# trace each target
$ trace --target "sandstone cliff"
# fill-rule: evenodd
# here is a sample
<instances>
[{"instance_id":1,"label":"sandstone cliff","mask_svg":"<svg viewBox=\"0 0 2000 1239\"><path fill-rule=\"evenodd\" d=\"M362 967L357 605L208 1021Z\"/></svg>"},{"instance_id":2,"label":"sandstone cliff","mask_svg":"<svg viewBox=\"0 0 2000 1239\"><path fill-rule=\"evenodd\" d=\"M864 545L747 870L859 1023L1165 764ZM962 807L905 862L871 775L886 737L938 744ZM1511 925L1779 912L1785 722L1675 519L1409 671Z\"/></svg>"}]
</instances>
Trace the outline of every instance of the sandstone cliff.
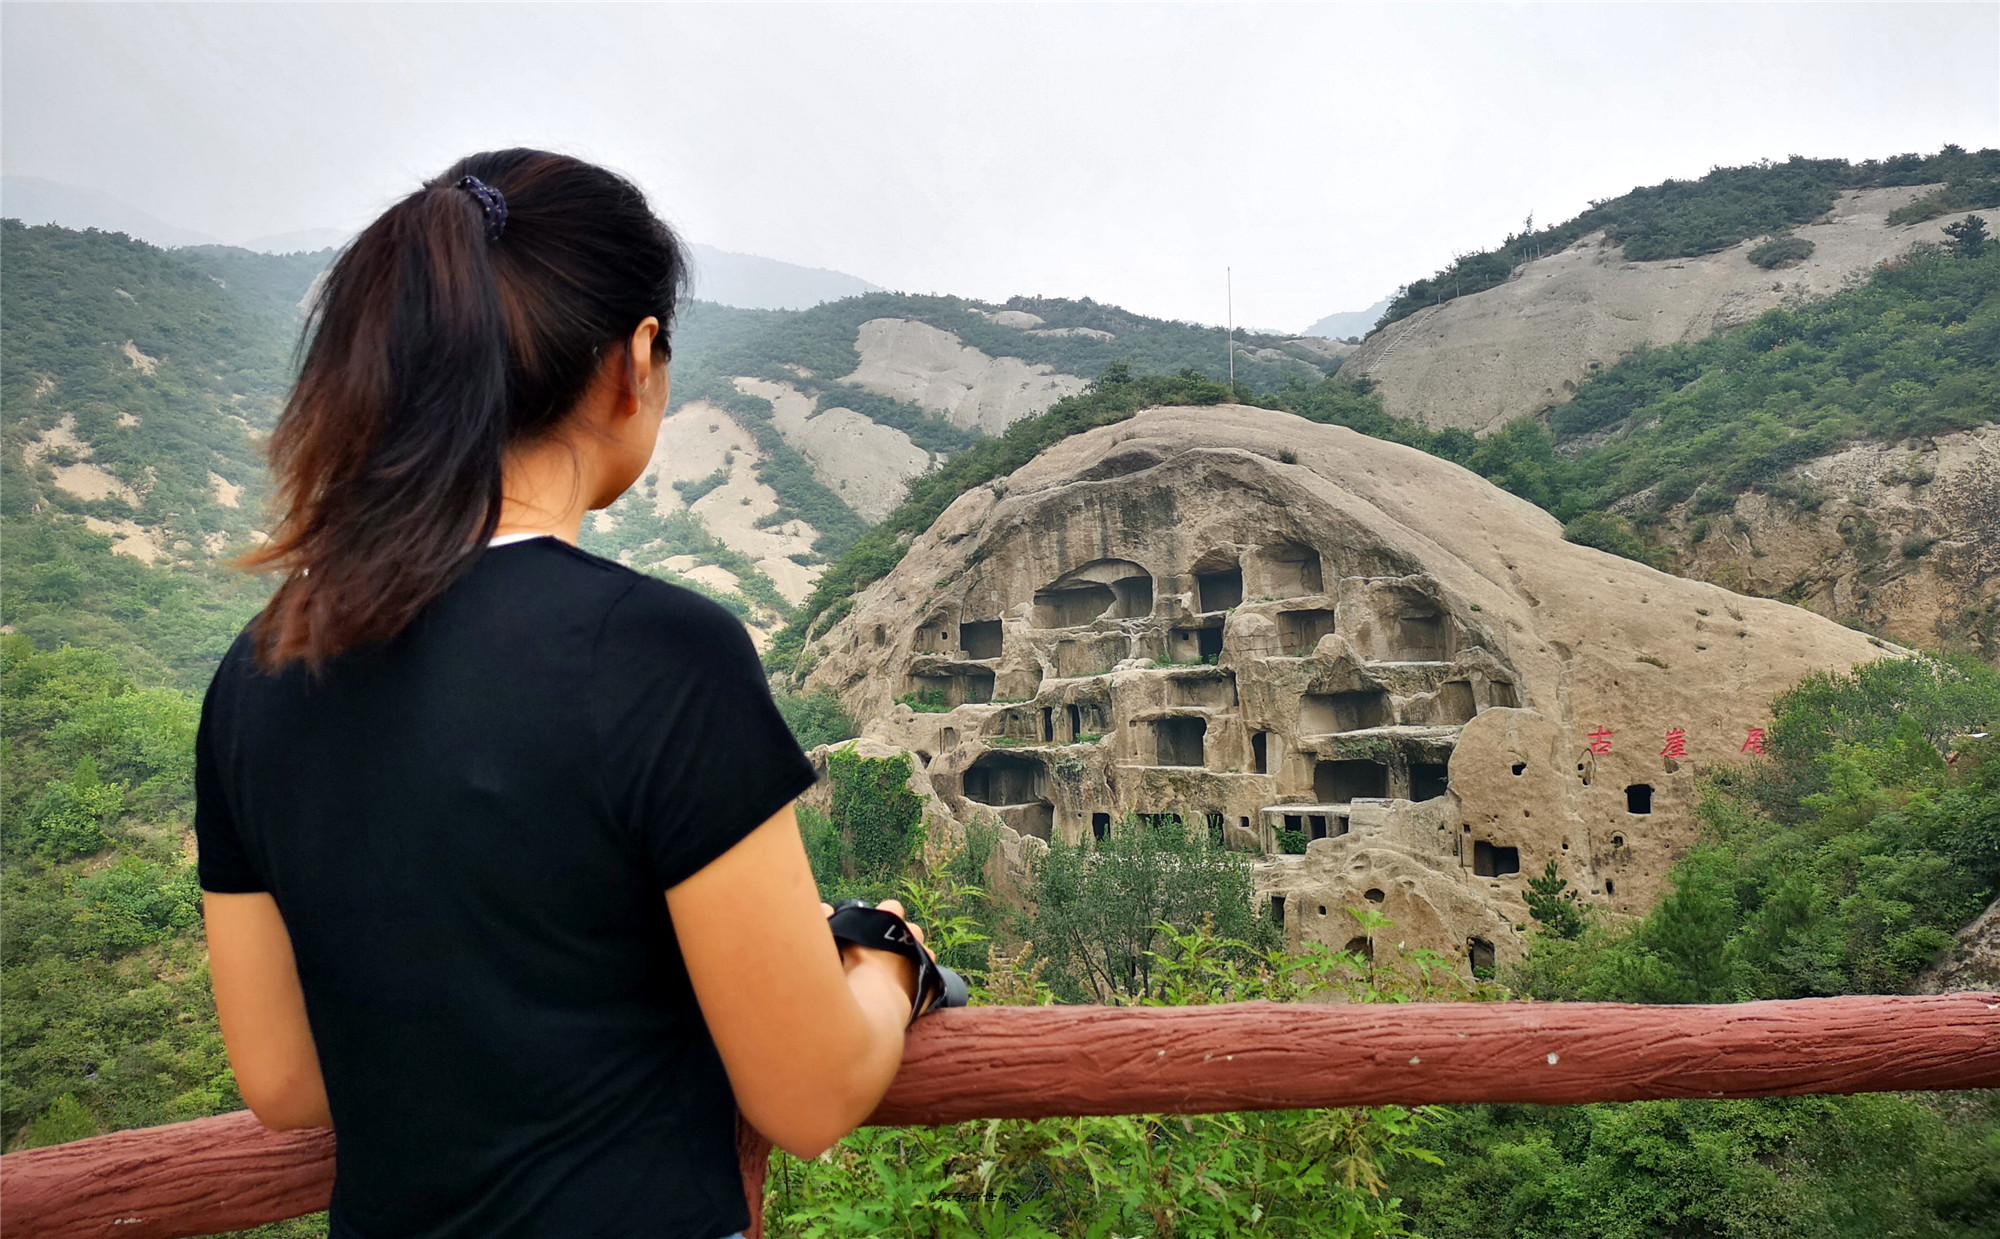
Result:
<instances>
[{"instance_id":1,"label":"sandstone cliff","mask_svg":"<svg viewBox=\"0 0 2000 1239\"><path fill-rule=\"evenodd\" d=\"M1693 839L1693 764L1742 760L1773 696L1807 673L1877 658L1892 647L1794 607L1739 595L1565 542L1552 517L1450 463L1395 445L1264 409L1160 409L1059 443L1013 475L966 493L810 650L809 686L837 689L869 740L916 752L929 786L959 821L982 815L1005 824L1017 856L1041 839L1103 833L1128 814L1184 823L1261 854L1257 880L1290 940L1346 945L1356 930L1346 908L1376 905L1395 920L1398 944L1439 949L1468 968L1517 954L1526 925L1525 881L1551 862L1596 904L1623 913L1650 907L1673 860ZM1288 831L1309 839L1303 856L1278 853Z\"/></svg>"},{"instance_id":2,"label":"sandstone cliff","mask_svg":"<svg viewBox=\"0 0 2000 1239\"><path fill-rule=\"evenodd\" d=\"M1676 506L1656 533L1682 554L1681 571L1745 593L1790 601L1843 622L1854 621L1901 642L1932 648L1969 648L1991 660L2000 659L2000 424L1903 443L1861 442L1793 468L1777 493L1749 492L1736 497L1728 510L1703 514L1692 499Z\"/></svg>"}]
</instances>

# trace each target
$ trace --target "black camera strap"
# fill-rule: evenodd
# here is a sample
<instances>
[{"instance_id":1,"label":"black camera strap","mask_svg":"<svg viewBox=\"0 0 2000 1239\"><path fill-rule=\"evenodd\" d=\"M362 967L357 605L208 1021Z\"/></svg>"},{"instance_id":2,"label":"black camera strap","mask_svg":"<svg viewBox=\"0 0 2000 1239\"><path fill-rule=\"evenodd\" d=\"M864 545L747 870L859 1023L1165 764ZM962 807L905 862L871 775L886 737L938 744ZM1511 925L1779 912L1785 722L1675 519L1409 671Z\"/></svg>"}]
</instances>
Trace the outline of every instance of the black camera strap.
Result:
<instances>
[{"instance_id":1,"label":"black camera strap","mask_svg":"<svg viewBox=\"0 0 2000 1239\"><path fill-rule=\"evenodd\" d=\"M912 1006L911 1022L930 1011L942 1006L964 1006L967 1000L964 982L956 973L937 964L902 917L859 900L844 900L836 904L829 926L836 941L898 954L912 961L917 967L917 989Z\"/></svg>"}]
</instances>

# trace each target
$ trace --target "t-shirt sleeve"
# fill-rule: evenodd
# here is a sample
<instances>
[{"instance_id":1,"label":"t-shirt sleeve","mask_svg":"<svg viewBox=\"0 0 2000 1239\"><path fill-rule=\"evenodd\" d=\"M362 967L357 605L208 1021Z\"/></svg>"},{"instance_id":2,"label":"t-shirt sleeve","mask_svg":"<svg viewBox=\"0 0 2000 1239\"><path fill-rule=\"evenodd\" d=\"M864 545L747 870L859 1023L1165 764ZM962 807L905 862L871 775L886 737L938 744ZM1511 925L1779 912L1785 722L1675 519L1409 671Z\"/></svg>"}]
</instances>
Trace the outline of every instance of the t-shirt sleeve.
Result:
<instances>
[{"instance_id":1,"label":"t-shirt sleeve","mask_svg":"<svg viewBox=\"0 0 2000 1239\"><path fill-rule=\"evenodd\" d=\"M218 688L230 666L226 660L207 690L197 731L195 780L196 804L194 825L197 838L197 876L202 890L215 893L246 893L268 891L268 884L257 874L246 851L224 793L224 783L216 754L220 733L224 731Z\"/></svg>"},{"instance_id":2,"label":"t-shirt sleeve","mask_svg":"<svg viewBox=\"0 0 2000 1239\"><path fill-rule=\"evenodd\" d=\"M704 597L642 578L609 610L596 643L592 667L592 699L606 791L614 811L636 831L660 889L671 888L715 860L814 783L816 775L777 709L748 633L733 615Z\"/></svg>"}]
</instances>

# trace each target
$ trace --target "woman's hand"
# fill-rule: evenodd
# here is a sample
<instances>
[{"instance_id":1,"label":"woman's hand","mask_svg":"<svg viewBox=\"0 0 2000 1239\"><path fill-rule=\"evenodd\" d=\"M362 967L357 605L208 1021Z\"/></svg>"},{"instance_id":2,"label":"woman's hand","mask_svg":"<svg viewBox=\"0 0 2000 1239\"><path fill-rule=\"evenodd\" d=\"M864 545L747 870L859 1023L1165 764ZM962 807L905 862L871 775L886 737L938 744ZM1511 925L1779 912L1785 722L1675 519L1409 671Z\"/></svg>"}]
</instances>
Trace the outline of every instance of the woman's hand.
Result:
<instances>
[{"instance_id":1,"label":"woman's hand","mask_svg":"<svg viewBox=\"0 0 2000 1239\"><path fill-rule=\"evenodd\" d=\"M914 1007L919 982L917 965L907 957L895 952L868 948L845 942L839 942L841 960L851 979L858 968L878 968L886 970ZM885 899L874 906L903 918L920 945L925 943L925 934L922 927L908 920L902 903L895 899ZM833 913L832 905L822 902L821 907L830 920ZM935 961L935 952L925 945L926 952Z\"/></svg>"}]
</instances>

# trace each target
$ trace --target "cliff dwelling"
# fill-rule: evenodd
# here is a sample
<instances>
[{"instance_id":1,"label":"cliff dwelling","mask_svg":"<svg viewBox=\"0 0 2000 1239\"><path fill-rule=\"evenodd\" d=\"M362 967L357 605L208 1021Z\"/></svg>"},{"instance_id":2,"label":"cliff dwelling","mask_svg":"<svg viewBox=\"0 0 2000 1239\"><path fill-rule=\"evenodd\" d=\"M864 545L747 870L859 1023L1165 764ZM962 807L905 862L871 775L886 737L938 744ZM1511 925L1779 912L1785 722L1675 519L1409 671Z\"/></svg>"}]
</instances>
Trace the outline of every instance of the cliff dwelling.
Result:
<instances>
[{"instance_id":1,"label":"cliff dwelling","mask_svg":"<svg viewBox=\"0 0 2000 1239\"><path fill-rule=\"evenodd\" d=\"M1520 955L1529 924L1524 883L1552 861L1584 897L1620 911L1642 910L1659 896L1670 861L1694 841L1694 763L1735 760L1746 728L1760 725L1771 697L1809 672L1879 658L1890 648L1791 606L1741 597L1566 542L1553 518L1457 467L1409 449L1262 409L1155 410L1060 443L1013 475L962 496L809 652L815 662L806 685L838 690L869 743L929 755L914 784L950 820L998 822L1006 864L1024 872L1043 841L1104 839L1128 819L1205 833L1251 862L1261 910L1280 922L1291 947L1317 942L1387 955L1424 946L1473 976ZM1727 645L1700 633L1695 617L1727 606L1744 616ZM1394 932L1369 941L1350 910L1374 907L1390 918ZM1667 728L1684 732L1689 762L1660 756ZM914 693L944 712L919 712L896 700Z\"/></svg>"}]
</instances>

